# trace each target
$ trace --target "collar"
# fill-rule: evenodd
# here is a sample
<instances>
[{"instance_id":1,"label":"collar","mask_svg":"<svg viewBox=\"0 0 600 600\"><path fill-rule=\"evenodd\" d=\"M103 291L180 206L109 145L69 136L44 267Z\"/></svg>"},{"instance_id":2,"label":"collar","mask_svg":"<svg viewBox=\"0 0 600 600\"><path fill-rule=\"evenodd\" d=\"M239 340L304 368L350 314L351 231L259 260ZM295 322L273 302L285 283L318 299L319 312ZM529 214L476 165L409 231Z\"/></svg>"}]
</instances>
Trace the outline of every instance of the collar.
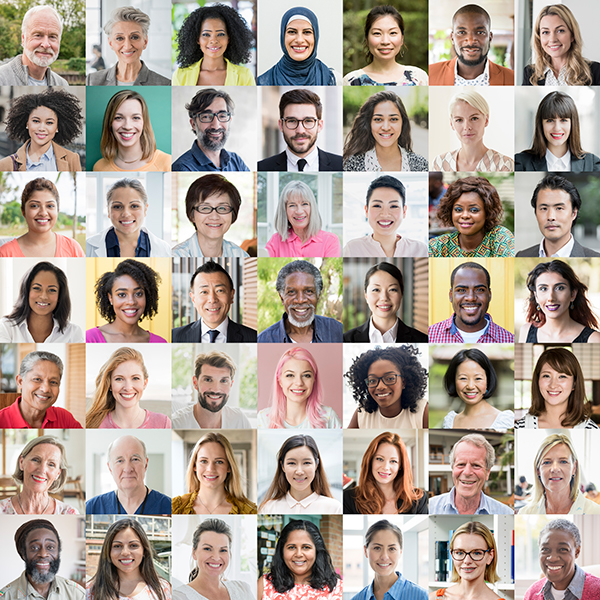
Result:
<instances>
[{"instance_id":1,"label":"collar","mask_svg":"<svg viewBox=\"0 0 600 600\"><path fill-rule=\"evenodd\" d=\"M395 343L397 338L399 321L397 318L392 328L382 334L374 325L372 315L369 321L369 339L370 343Z\"/></svg>"},{"instance_id":2,"label":"collar","mask_svg":"<svg viewBox=\"0 0 600 600\"><path fill-rule=\"evenodd\" d=\"M282 341L288 343L294 343L291 338L288 334L285 328L285 322L287 321L288 317L287 313L284 313L280 321L279 322L281 330L282 336ZM312 343L321 341L318 334L318 318L316 314L312 324L313 330Z\"/></svg>"},{"instance_id":3,"label":"collar","mask_svg":"<svg viewBox=\"0 0 600 600\"><path fill-rule=\"evenodd\" d=\"M39 161L35 162L31 159L28 152L29 144L27 144L26 149L26 165L28 170L34 166L38 166L44 163L52 163L52 161L55 161L55 156L52 143L51 142L48 148L45 153L41 155Z\"/></svg>"},{"instance_id":4,"label":"collar","mask_svg":"<svg viewBox=\"0 0 600 600\"><path fill-rule=\"evenodd\" d=\"M27 320L26 319L16 326L19 330L23 339L29 339L33 340L28 328ZM59 330L59 325L57 320L53 317L53 328L51 334L47 337L52 338Z\"/></svg>"},{"instance_id":5,"label":"collar","mask_svg":"<svg viewBox=\"0 0 600 600\"><path fill-rule=\"evenodd\" d=\"M22 397L20 395L7 410L7 415L11 423L11 427L18 429L31 429L30 426L23 417L19 408ZM41 427L42 429L49 428L54 428L50 424L56 421L52 405L47 410Z\"/></svg>"},{"instance_id":6,"label":"collar","mask_svg":"<svg viewBox=\"0 0 600 600\"><path fill-rule=\"evenodd\" d=\"M120 257L120 246L114 226L108 229L105 239L105 243L107 252L107 257ZM142 227L137 242L135 256L138 257L149 257L150 253L150 246L149 237Z\"/></svg>"},{"instance_id":7,"label":"collar","mask_svg":"<svg viewBox=\"0 0 600 600\"><path fill-rule=\"evenodd\" d=\"M305 167L304 172L311 171L318 171L319 164L318 161L318 149L315 143L315 145L309 154L303 157L307 161L307 165ZM286 146L285 151L287 158L288 164L292 165L297 172L297 164L301 157L299 157L295 154Z\"/></svg>"},{"instance_id":8,"label":"collar","mask_svg":"<svg viewBox=\"0 0 600 600\"><path fill-rule=\"evenodd\" d=\"M459 331L455 323L456 314L454 313L451 318L450 329L452 335L455 335L459 333ZM489 328L491 321L490 315L486 313L483 318L486 320L486 327L480 330L480 337L486 333ZM479 333L479 332L472 332L475 333Z\"/></svg>"},{"instance_id":9,"label":"collar","mask_svg":"<svg viewBox=\"0 0 600 600\"><path fill-rule=\"evenodd\" d=\"M201 322L201 337L204 335L208 335L208 331L213 330L217 330L223 336L227 337L227 332L229 321L227 315L226 317L217 327L213 328L209 327L202 319ZM206 341L208 342L208 338Z\"/></svg>"},{"instance_id":10,"label":"collar","mask_svg":"<svg viewBox=\"0 0 600 600\"><path fill-rule=\"evenodd\" d=\"M566 64L561 69L557 78L549 65L544 71L545 84L543 85L550 86L557 86L568 85L566 77Z\"/></svg>"},{"instance_id":11,"label":"collar","mask_svg":"<svg viewBox=\"0 0 600 600\"><path fill-rule=\"evenodd\" d=\"M568 148L565 155L559 158L552 154L548 148L545 157L548 171L571 171L571 154Z\"/></svg>"},{"instance_id":12,"label":"collar","mask_svg":"<svg viewBox=\"0 0 600 600\"><path fill-rule=\"evenodd\" d=\"M454 81L455 86L489 86L489 59L486 58L485 65L483 73L474 79L468 80L464 78L458 74L458 57L455 62L454 68L454 72L455 76Z\"/></svg>"},{"instance_id":13,"label":"collar","mask_svg":"<svg viewBox=\"0 0 600 600\"><path fill-rule=\"evenodd\" d=\"M395 572L398 577L397 581L393 585L384 595L384 598L391 598L394 600L399 600L403 597L402 591L404 587L406 581L400 572ZM375 595L373 589L374 581L372 581L367 590L366 600L370 600L375 599Z\"/></svg>"},{"instance_id":14,"label":"collar","mask_svg":"<svg viewBox=\"0 0 600 600\"><path fill-rule=\"evenodd\" d=\"M480 502L478 507L474 514L489 514L486 505L486 495L482 492L480 492ZM447 504L450 504L457 514L460 514L455 502L456 489L454 485L449 494Z\"/></svg>"},{"instance_id":15,"label":"collar","mask_svg":"<svg viewBox=\"0 0 600 600\"><path fill-rule=\"evenodd\" d=\"M583 590L585 582L586 574L584 570L575 563L575 572L567 589L576 599L581 600L583 594ZM547 580L542 590L544 599L548 599L552 598L551 591L553 587L550 581Z\"/></svg>"},{"instance_id":16,"label":"collar","mask_svg":"<svg viewBox=\"0 0 600 600\"><path fill-rule=\"evenodd\" d=\"M569 240L563 247L561 247L558 251L551 255L551 257L570 257L573 249L575 240L572 233ZM542 238L539 246L538 255L540 257L547 257L544 244L545 238Z\"/></svg>"},{"instance_id":17,"label":"collar","mask_svg":"<svg viewBox=\"0 0 600 600\"><path fill-rule=\"evenodd\" d=\"M312 503L319 499L319 495L315 492L310 495L302 500L298 501L292 497L289 491L285 495L285 500L291 509L292 509L299 505L304 509L309 508Z\"/></svg>"},{"instance_id":18,"label":"collar","mask_svg":"<svg viewBox=\"0 0 600 600\"><path fill-rule=\"evenodd\" d=\"M212 165L216 170L217 168L215 164L209 159L200 147L196 139L193 143L192 150L192 154L201 165L202 166ZM220 170L224 170L230 161L231 155L223 148L220 152L220 159L221 165Z\"/></svg>"}]
</instances>

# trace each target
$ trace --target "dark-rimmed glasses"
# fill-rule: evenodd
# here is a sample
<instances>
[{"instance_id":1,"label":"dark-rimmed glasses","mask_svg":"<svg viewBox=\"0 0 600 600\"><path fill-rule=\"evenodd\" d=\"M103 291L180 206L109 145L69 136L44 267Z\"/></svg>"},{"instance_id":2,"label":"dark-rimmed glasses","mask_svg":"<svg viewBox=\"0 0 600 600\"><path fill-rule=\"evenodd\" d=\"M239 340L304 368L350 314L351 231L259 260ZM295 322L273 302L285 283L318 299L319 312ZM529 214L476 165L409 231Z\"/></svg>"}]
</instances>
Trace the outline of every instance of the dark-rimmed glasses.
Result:
<instances>
[{"instance_id":1,"label":"dark-rimmed glasses","mask_svg":"<svg viewBox=\"0 0 600 600\"><path fill-rule=\"evenodd\" d=\"M469 552L463 550L457 549L450 551L451 555L454 560L460 561L465 560L466 556L470 556L473 561L477 562L481 561L490 550L473 550Z\"/></svg>"},{"instance_id":2,"label":"dark-rimmed glasses","mask_svg":"<svg viewBox=\"0 0 600 600\"><path fill-rule=\"evenodd\" d=\"M365 379L364 382L368 388L376 388L381 380L386 385L390 386L395 384L397 380L401 376L400 374L390 373L385 375L381 377L374 376L370 376Z\"/></svg>"},{"instance_id":3,"label":"dark-rimmed glasses","mask_svg":"<svg viewBox=\"0 0 600 600\"><path fill-rule=\"evenodd\" d=\"M298 126L301 122L305 130L309 130L314 128L318 121L317 119L312 117L308 117L303 119L298 119L290 117L288 118L284 118L283 121L285 125L288 129L295 130Z\"/></svg>"},{"instance_id":4,"label":"dark-rimmed glasses","mask_svg":"<svg viewBox=\"0 0 600 600\"><path fill-rule=\"evenodd\" d=\"M216 117L219 122L226 122L231 121L232 113L225 111L220 111L216 113L210 112L205 112L194 115L201 123L212 123L215 117Z\"/></svg>"},{"instance_id":5,"label":"dark-rimmed glasses","mask_svg":"<svg viewBox=\"0 0 600 600\"><path fill-rule=\"evenodd\" d=\"M233 208L229 205L221 205L214 207L207 204L201 204L193 207L193 210L201 214L207 215L215 211L219 214L228 214L232 212Z\"/></svg>"}]
</instances>

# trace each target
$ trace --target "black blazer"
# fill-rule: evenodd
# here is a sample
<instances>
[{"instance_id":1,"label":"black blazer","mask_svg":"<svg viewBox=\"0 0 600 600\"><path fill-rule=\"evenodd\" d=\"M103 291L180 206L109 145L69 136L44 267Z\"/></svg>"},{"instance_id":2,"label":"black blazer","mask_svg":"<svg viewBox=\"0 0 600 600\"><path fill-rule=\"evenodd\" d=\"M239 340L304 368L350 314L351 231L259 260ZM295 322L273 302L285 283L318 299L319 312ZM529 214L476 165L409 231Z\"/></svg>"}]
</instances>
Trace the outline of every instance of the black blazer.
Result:
<instances>
[{"instance_id":1,"label":"black blazer","mask_svg":"<svg viewBox=\"0 0 600 600\"><path fill-rule=\"evenodd\" d=\"M428 343L428 335L408 326L399 319L396 342L417 342ZM369 320L357 328L354 328L344 333L343 338L343 342L362 342L369 343Z\"/></svg>"},{"instance_id":2,"label":"black blazer","mask_svg":"<svg viewBox=\"0 0 600 600\"><path fill-rule=\"evenodd\" d=\"M201 319L188 325L172 329L172 342L177 343L194 342L201 343ZM252 342L257 342L257 331L235 322L230 319L227 331L227 343Z\"/></svg>"},{"instance_id":3,"label":"black blazer","mask_svg":"<svg viewBox=\"0 0 600 600\"><path fill-rule=\"evenodd\" d=\"M533 171L544 172L548 170L545 156L540 158L528 152L525 151L515 154L515 171ZM591 153L584 153L584 157L581 159L571 156L571 172L583 172L600 171L600 158Z\"/></svg>"},{"instance_id":4,"label":"black blazer","mask_svg":"<svg viewBox=\"0 0 600 600\"><path fill-rule=\"evenodd\" d=\"M342 156L326 152L318 148L319 164L319 171L343 171L342 160ZM258 162L258 171L269 171L273 172L278 171L287 171L287 155L285 151L275 156L266 158Z\"/></svg>"},{"instance_id":5,"label":"black blazer","mask_svg":"<svg viewBox=\"0 0 600 600\"><path fill-rule=\"evenodd\" d=\"M593 61L588 61L590 68L592 77L592 81L591 85L595 86L600 84L600 63ZM523 81L522 85L527 86L531 86L530 79L532 75L534 70L532 65L528 65L524 67ZM545 86L545 77L538 79L538 86Z\"/></svg>"},{"instance_id":6,"label":"black blazer","mask_svg":"<svg viewBox=\"0 0 600 600\"><path fill-rule=\"evenodd\" d=\"M589 248L584 247L575 240L574 242L573 248L571 252L570 257L596 257L600 256L600 253L597 252ZM538 257L539 253L539 245L536 245L516 253L516 257Z\"/></svg>"},{"instance_id":7,"label":"black blazer","mask_svg":"<svg viewBox=\"0 0 600 600\"><path fill-rule=\"evenodd\" d=\"M359 514L355 504L355 498L357 487L355 486L343 490L343 510L344 514ZM424 490L421 498L413 502L411 508L403 514L428 514L428 493ZM398 501L399 506L400 501Z\"/></svg>"}]
</instances>

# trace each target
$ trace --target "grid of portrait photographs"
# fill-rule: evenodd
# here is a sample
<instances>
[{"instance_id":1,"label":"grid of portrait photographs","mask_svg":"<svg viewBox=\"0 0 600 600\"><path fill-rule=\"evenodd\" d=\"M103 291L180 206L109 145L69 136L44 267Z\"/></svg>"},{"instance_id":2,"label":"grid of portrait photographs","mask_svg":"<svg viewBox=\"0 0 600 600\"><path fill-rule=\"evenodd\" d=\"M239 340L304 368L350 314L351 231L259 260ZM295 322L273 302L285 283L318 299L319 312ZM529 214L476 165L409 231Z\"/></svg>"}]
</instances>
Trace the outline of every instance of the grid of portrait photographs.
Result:
<instances>
[{"instance_id":1,"label":"grid of portrait photographs","mask_svg":"<svg viewBox=\"0 0 600 600\"><path fill-rule=\"evenodd\" d=\"M600 210L600 3L582 0L552 5L532 0L488 0L474 5L458 0L173 0L0 1L0 440L0 598L22 600L600 600Z\"/></svg>"}]
</instances>

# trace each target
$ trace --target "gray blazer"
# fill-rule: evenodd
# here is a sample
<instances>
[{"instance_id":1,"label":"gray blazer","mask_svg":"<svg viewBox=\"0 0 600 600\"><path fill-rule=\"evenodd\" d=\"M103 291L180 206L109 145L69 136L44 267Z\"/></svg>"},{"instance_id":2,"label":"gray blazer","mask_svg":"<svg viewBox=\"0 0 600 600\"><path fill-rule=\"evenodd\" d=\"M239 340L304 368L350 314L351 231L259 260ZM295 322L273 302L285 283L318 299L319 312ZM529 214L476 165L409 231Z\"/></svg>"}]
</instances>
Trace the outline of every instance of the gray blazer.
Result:
<instances>
[{"instance_id":1,"label":"gray blazer","mask_svg":"<svg viewBox=\"0 0 600 600\"><path fill-rule=\"evenodd\" d=\"M171 85L171 81L165 77L148 69L144 62L141 60L142 66L137 78L131 85L136 86L146 86ZM86 85L99 86L105 85L108 86L117 86L118 84L116 75L117 63L111 68L91 73L86 76Z\"/></svg>"},{"instance_id":2,"label":"gray blazer","mask_svg":"<svg viewBox=\"0 0 600 600\"><path fill-rule=\"evenodd\" d=\"M575 240L570 257L596 257L600 256L600 253L597 252L589 248L584 247ZM517 252L516 257L539 257L539 245L535 245L522 251Z\"/></svg>"},{"instance_id":3,"label":"gray blazer","mask_svg":"<svg viewBox=\"0 0 600 600\"><path fill-rule=\"evenodd\" d=\"M19 55L0 66L0 86L12 86L16 85L25 86L29 86L28 69L23 64L21 59L23 55ZM69 86L69 83L63 78L55 73L47 66L46 77L48 86Z\"/></svg>"}]
</instances>

